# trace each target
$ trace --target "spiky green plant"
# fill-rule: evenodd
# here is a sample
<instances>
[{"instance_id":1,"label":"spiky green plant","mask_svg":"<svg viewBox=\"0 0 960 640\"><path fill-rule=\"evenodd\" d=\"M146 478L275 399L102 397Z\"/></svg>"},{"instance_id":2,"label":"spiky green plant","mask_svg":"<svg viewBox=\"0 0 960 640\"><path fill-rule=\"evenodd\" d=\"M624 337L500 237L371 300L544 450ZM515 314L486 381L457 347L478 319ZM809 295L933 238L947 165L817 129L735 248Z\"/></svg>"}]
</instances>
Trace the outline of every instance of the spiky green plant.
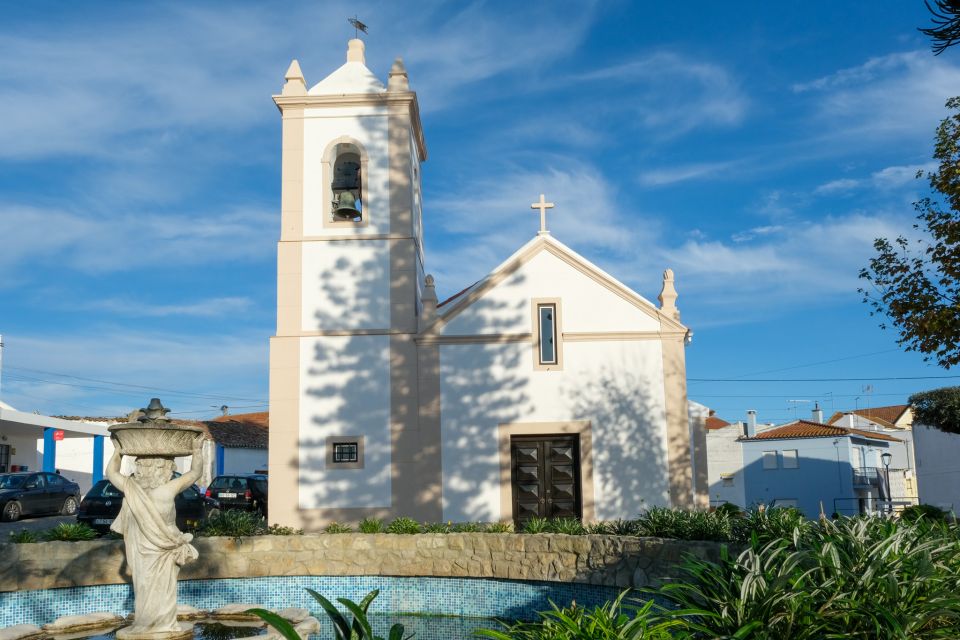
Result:
<instances>
[{"instance_id":1,"label":"spiky green plant","mask_svg":"<svg viewBox=\"0 0 960 640\"><path fill-rule=\"evenodd\" d=\"M351 533L353 529L348 525L336 522L332 522L324 528L325 533L332 534L336 534Z\"/></svg>"},{"instance_id":2,"label":"spiky green plant","mask_svg":"<svg viewBox=\"0 0 960 640\"><path fill-rule=\"evenodd\" d=\"M586 529L578 518L556 518L548 521L546 531L550 533L573 535L582 535L586 533Z\"/></svg>"},{"instance_id":3,"label":"spiky green plant","mask_svg":"<svg viewBox=\"0 0 960 640\"><path fill-rule=\"evenodd\" d=\"M454 523L451 528L451 533L477 533L484 532L487 528L481 523L471 522Z\"/></svg>"},{"instance_id":4,"label":"spiky green plant","mask_svg":"<svg viewBox=\"0 0 960 640\"><path fill-rule=\"evenodd\" d=\"M374 518L365 518L358 524L359 533L370 534L385 533L385 527L382 520Z\"/></svg>"},{"instance_id":5,"label":"spiky green plant","mask_svg":"<svg viewBox=\"0 0 960 640\"><path fill-rule=\"evenodd\" d=\"M268 526L265 533L268 535L287 536L298 535L303 535L303 529L296 528L277 524L273 524Z\"/></svg>"},{"instance_id":6,"label":"spiky green plant","mask_svg":"<svg viewBox=\"0 0 960 640\"><path fill-rule=\"evenodd\" d=\"M421 533L421 526L417 521L407 517L398 517L389 524L386 529L386 533L397 534L414 534Z\"/></svg>"},{"instance_id":7,"label":"spiky green plant","mask_svg":"<svg viewBox=\"0 0 960 640\"><path fill-rule=\"evenodd\" d=\"M92 540L98 537L98 533L88 525L84 523L67 523L63 522L48 530L42 534L43 539L49 541L83 541Z\"/></svg>"},{"instance_id":8,"label":"spiky green plant","mask_svg":"<svg viewBox=\"0 0 960 640\"><path fill-rule=\"evenodd\" d=\"M513 533L513 526L511 523L503 522L491 522L486 527L486 533Z\"/></svg>"},{"instance_id":9,"label":"spiky green plant","mask_svg":"<svg viewBox=\"0 0 960 640\"><path fill-rule=\"evenodd\" d=\"M424 533L449 533L451 528L451 524L440 522L436 522L432 523L424 523L421 525Z\"/></svg>"},{"instance_id":10,"label":"spiky green plant","mask_svg":"<svg viewBox=\"0 0 960 640\"><path fill-rule=\"evenodd\" d=\"M22 529L15 532L10 532L9 537L9 542L18 544L27 543L34 543L40 541L40 536L38 536L36 532L26 529Z\"/></svg>"},{"instance_id":11,"label":"spiky green plant","mask_svg":"<svg viewBox=\"0 0 960 640\"><path fill-rule=\"evenodd\" d=\"M653 507L642 514L635 523L636 535L649 536L687 540L703 540L728 541L732 534L732 524L730 518L722 512L690 511L660 507Z\"/></svg>"},{"instance_id":12,"label":"spiky green plant","mask_svg":"<svg viewBox=\"0 0 960 640\"><path fill-rule=\"evenodd\" d=\"M537 534L547 532L548 524L548 520L545 518L535 517L531 517L523 523L522 530L521 532L527 534Z\"/></svg>"},{"instance_id":13,"label":"spiky green plant","mask_svg":"<svg viewBox=\"0 0 960 640\"><path fill-rule=\"evenodd\" d=\"M656 612L652 601L639 606L632 603L623 603L628 592L624 591L614 600L596 608L588 609L574 605L561 609L551 602L552 610L539 613L540 620L533 622L520 622L508 625L502 630L485 629L477 631L477 635L494 640L672 640L671 630L683 626L682 621L664 618Z\"/></svg>"},{"instance_id":14,"label":"spiky green plant","mask_svg":"<svg viewBox=\"0 0 960 640\"><path fill-rule=\"evenodd\" d=\"M203 537L222 536L238 539L245 537L261 535L267 532L268 528L264 519L258 513L238 510L227 510L219 512L203 521L197 530L196 535Z\"/></svg>"},{"instance_id":15,"label":"spiky green plant","mask_svg":"<svg viewBox=\"0 0 960 640\"><path fill-rule=\"evenodd\" d=\"M337 598L338 602L349 610L352 619L348 619L328 599L311 589L306 591L319 603L333 624L335 640L406 640L412 636L404 637L404 628L402 624L397 623L392 626L386 639L374 633L367 614L370 605L379 594L379 590L370 591L358 604L346 598ZM274 613L264 609L255 608L245 611L261 618L284 636L288 640L302 640L294 626L289 621Z\"/></svg>"},{"instance_id":16,"label":"spiky green plant","mask_svg":"<svg viewBox=\"0 0 960 640\"><path fill-rule=\"evenodd\" d=\"M774 540L789 539L793 537L795 531L799 531L799 535L803 536L809 532L812 522L806 518L802 512L794 508L756 508L748 511L741 517L732 520L732 540L742 543L749 543L758 546L762 546Z\"/></svg>"}]
</instances>

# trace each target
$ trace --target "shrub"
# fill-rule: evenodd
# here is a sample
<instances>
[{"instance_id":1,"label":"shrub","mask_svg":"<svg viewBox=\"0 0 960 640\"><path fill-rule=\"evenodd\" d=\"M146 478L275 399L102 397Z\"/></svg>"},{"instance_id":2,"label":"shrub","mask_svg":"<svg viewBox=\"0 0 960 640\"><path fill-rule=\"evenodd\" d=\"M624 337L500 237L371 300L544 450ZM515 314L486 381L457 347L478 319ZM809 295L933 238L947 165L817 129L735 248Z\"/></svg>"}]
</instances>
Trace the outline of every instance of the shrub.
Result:
<instances>
[{"instance_id":1,"label":"shrub","mask_svg":"<svg viewBox=\"0 0 960 640\"><path fill-rule=\"evenodd\" d=\"M792 539L796 536L804 536L813 524L796 508L775 508L769 509L757 508L749 511L741 518L733 520L732 539L737 542L748 543L761 546L771 541L785 539Z\"/></svg>"},{"instance_id":2,"label":"shrub","mask_svg":"<svg viewBox=\"0 0 960 640\"><path fill-rule=\"evenodd\" d=\"M636 535L649 536L687 540L702 540L729 541L733 532L730 518L722 512L688 511L658 507L653 507L641 515L635 524Z\"/></svg>"},{"instance_id":3,"label":"shrub","mask_svg":"<svg viewBox=\"0 0 960 640\"><path fill-rule=\"evenodd\" d=\"M438 522L440 523L422 523L422 529L424 533L449 533L452 526L446 523Z\"/></svg>"},{"instance_id":4,"label":"shrub","mask_svg":"<svg viewBox=\"0 0 960 640\"><path fill-rule=\"evenodd\" d=\"M9 542L18 544L27 543L34 543L40 541L40 537L33 531L23 529L16 532L10 532L9 537Z\"/></svg>"},{"instance_id":5,"label":"shrub","mask_svg":"<svg viewBox=\"0 0 960 640\"><path fill-rule=\"evenodd\" d=\"M628 592L624 591L614 600L591 610L575 605L562 609L551 603L553 609L539 614L540 620L536 622L520 622L507 626L503 631L486 629L476 631L477 635L495 640L672 640L670 629L682 625L681 621L667 619L657 614L652 601L640 606L622 603Z\"/></svg>"},{"instance_id":6,"label":"shrub","mask_svg":"<svg viewBox=\"0 0 960 640\"><path fill-rule=\"evenodd\" d=\"M299 535L303 535L303 529L297 529L295 528L277 524L273 524L268 527L266 531L266 535L273 535L284 536Z\"/></svg>"},{"instance_id":7,"label":"shrub","mask_svg":"<svg viewBox=\"0 0 960 640\"><path fill-rule=\"evenodd\" d=\"M957 637L960 626L960 540L945 527L931 528L920 523L901 523L878 518L842 518L836 522L825 520L795 528L792 536L775 539L761 545L754 543L735 558L723 550L718 564L688 557L683 566L686 577L650 592L670 605L662 614L683 621L685 629L697 632L695 637L777 638L804 640L827 638L912 638Z\"/></svg>"},{"instance_id":8,"label":"shrub","mask_svg":"<svg viewBox=\"0 0 960 640\"><path fill-rule=\"evenodd\" d=\"M513 526L511 523L503 522L494 522L487 525L486 530L487 533L513 533Z\"/></svg>"},{"instance_id":9,"label":"shrub","mask_svg":"<svg viewBox=\"0 0 960 640\"><path fill-rule=\"evenodd\" d=\"M739 506L729 502L725 502L715 508L715 512L724 514L730 517L740 517L743 513Z\"/></svg>"},{"instance_id":10,"label":"shrub","mask_svg":"<svg viewBox=\"0 0 960 640\"><path fill-rule=\"evenodd\" d=\"M547 532L548 528L548 523L547 518L533 517L524 522L522 530L522 533L531 534L535 534Z\"/></svg>"},{"instance_id":11,"label":"shrub","mask_svg":"<svg viewBox=\"0 0 960 640\"><path fill-rule=\"evenodd\" d=\"M416 521L408 517L399 517L392 521L386 529L386 533L397 534L416 534L421 532L420 524Z\"/></svg>"},{"instance_id":12,"label":"shrub","mask_svg":"<svg viewBox=\"0 0 960 640\"><path fill-rule=\"evenodd\" d=\"M546 531L550 533L573 535L582 535L587 532L580 520L575 518L557 518L549 520L546 527Z\"/></svg>"},{"instance_id":13,"label":"shrub","mask_svg":"<svg viewBox=\"0 0 960 640\"><path fill-rule=\"evenodd\" d=\"M263 518L256 513L238 510L224 510L209 517L201 523L196 532L198 536L205 537L220 536L231 537L236 539L264 534L269 530Z\"/></svg>"},{"instance_id":14,"label":"shrub","mask_svg":"<svg viewBox=\"0 0 960 640\"><path fill-rule=\"evenodd\" d=\"M920 504L906 507L899 514L901 520L909 522L913 522L922 518L931 521L946 521L949 515L948 512L935 506L927 504Z\"/></svg>"},{"instance_id":15,"label":"shrub","mask_svg":"<svg viewBox=\"0 0 960 640\"><path fill-rule=\"evenodd\" d=\"M61 523L43 533L43 539L50 541L81 541L92 540L98 537L97 532L88 525L84 523Z\"/></svg>"},{"instance_id":16,"label":"shrub","mask_svg":"<svg viewBox=\"0 0 960 640\"><path fill-rule=\"evenodd\" d=\"M336 522L332 522L325 527L324 531L329 534L336 534L351 533L352 529L349 525L343 524Z\"/></svg>"},{"instance_id":17,"label":"shrub","mask_svg":"<svg viewBox=\"0 0 960 640\"><path fill-rule=\"evenodd\" d=\"M384 533L385 529L383 522L379 519L371 518L365 518L359 522L358 528L360 533L369 534Z\"/></svg>"},{"instance_id":18,"label":"shrub","mask_svg":"<svg viewBox=\"0 0 960 640\"><path fill-rule=\"evenodd\" d=\"M452 525L450 531L454 533L478 533L483 532L487 529L483 524L474 522L466 522L462 523L457 523Z\"/></svg>"}]
</instances>

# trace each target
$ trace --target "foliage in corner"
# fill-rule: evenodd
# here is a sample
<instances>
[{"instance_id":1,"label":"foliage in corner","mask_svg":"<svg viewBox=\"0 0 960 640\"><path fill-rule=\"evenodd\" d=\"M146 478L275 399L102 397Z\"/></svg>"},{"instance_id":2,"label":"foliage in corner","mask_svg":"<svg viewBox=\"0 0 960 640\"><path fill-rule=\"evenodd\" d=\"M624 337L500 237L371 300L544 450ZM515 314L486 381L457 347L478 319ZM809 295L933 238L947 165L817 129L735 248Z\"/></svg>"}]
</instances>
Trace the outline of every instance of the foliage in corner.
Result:
<instances>
[{"instance_id":1,"label":"foliage in corner","mask_svg":"<svg viewBox=\"0 0 960 640\"><path fill-rule=\"evenodd\" d=\"M358 604L346 598L337 598L338 602L349 610L352 619L347 619L328 599L310 588L306 590L321 606L333 625L336 640L407 640L413 636L404 636L404 628L402 624L397 623L392 626L386 639L374 633L367 614L370 605L379 594L379 590L370 591ZM256 608L245 612L258 616L281 633L286 640L302 640L294 626L288 621L276 614L266 610Z\"/></svg>"},{"instance_id":2,"label":"foliage in corner","mask_svg":"<svg viewBox=\"0 0 960 640\"><path fill-rule=\"evenodd\" d=\"M954 113L942 121L937 131L933 157L940 163L937 170L925 174L933 194L914 203L918 221L914 226L920 237L912 240L902 235L892 241L886 238L878 238L873 242L877 254L869 260L869 266L861 270L860 277L870 283L871 289L859 288L863 301L872 307L871 315L886 316L899 335L896 341L908 351L918 351L927 361L934 360L941 366L948 368L960 363L960 98L954 96L945 103ZM887 329L886 322L881 322L880 326Z\"/></svg>"},{"instance_id":3,"label":"foliage in corner","mask_svg":"<svg viewBox=\"0 0 960 640\"><path fill-rule=\"evenodd\" d=\"M933 27L919 28L919 31L933 40L932 48L935 55L939 55L948 48L960 42L960 0L925 0L925 4L933 17Z\"/></svg>"},{"instance_id":4,"label":"foliage in corner","mask_svg":"<svg viewBox=\"0 0 960 640\"><path fill-rule=\"evenodd\" d=\"M913 420L915 424L926 425L948 433L960 433L960 387L945 387L911 395L908 401L913 408Z\"/></svg>"}]
</instances>

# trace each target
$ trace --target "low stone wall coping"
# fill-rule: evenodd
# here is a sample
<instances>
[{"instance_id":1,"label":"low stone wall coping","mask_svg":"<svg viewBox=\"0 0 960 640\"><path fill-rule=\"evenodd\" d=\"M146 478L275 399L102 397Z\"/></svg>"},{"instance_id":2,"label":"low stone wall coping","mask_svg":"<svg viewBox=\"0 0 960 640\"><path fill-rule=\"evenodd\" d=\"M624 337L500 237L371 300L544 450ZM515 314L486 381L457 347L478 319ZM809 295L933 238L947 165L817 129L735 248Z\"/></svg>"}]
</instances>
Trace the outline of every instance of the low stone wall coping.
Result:
<instances>
[{"instance_id":1,"label":"low stone wall coping","mask_svg":"<svg viewBox=\"0 0 960 640\"><path fill-rule=\"evenodd\" d=\"M196 538L193 543L200 553L199 560L182 568L180 580L189 580L276 576L347 576L364 575L490 578L581 583L614 587L652 587L680 577L679 565L685 553L705 560L718 560L723 543L600 535L462 533L458 534L345 534L262 536L237 539L221 537ZM81 542L0 543L0 592L123 583L130 583L122 540L98 540Z\"/></svg>"}]
</instances>

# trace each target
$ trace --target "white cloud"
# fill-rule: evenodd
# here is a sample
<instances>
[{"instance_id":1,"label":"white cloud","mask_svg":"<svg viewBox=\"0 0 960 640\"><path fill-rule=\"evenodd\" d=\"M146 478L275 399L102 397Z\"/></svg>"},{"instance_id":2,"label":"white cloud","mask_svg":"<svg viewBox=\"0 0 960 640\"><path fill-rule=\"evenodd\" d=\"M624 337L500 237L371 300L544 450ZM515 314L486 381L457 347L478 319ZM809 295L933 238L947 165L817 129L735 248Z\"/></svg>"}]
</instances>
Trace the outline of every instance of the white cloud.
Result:
<instances>
[{"instance_id":1,"label":"white cloud","mask_svg":"<svg viewBox=\"0 0 960 640\"><path fill-rule=\"evenodd\" d=\"M929 136L937 122L944 116L944 102L957 92L956 87L960 86L960 67L945 57L934 57L927 51L910 51L873 58L861 65L840 71L813 81L794 85L794 92L812 96L816 101L817 112L828 128L823 135L859 138L864 144L895 138Z\"/></svg>"},{"instance_id":2,"label":"white cloud","mask_svg":"<svg viewBox=\"0 0 960 640\"><path fill-rule=\"evenodd\" d=\"M783 232L785 228L781 225L767 225L752 228L745 231L739 232L732 235L731 239L735 242L739 243L747 241L759 236L766 236Z\"/></svg>"},{"instance_id":3,"label":"white cloud","mask_svg":"<svg viewBox=\"0 0 960 640\"><path fill-rule=\"evenodd\" d=\"M813 192L818 195L829 195L849 192L857 188L861 185L862 181L854 179L844 178L828 182L817 187Z\"/></svg>"},{"instance_id":4,"label":"white cloud","mask_svg":"<svg viewBox=\"0 0 960 640\"><path fill-rule=\"evenodd\" d=\"M233 335L192 335L166 334L156 331L138 332L118 327L102 326L88 332L47 334L40 336L18 334L5 336L5 393L5 398L14 406L55 413L84 413L88 415L124 415L156 395L175 411L208 407L211 415L219 404L237 405L264 402L268 361L268 342L261 332ZM96 380L112 381L139 387L104 384ZM16 391L7 387L15 379Z\"/></svg>"},{"instance_id":5,"label":"white cloud","mask_svg":"<svg viewBox=\"0 0 960 640\"><path fill-rule=\"evenodd\" d=\"M593 94L616 92L618 88L629 85L630 97L622 107L635 113L641 125L665 137L673 137L703 126L730 126L740 124L748 111L749 101L736 80L727 70L717 64L696 60L670 52L657 52L626 63L597 70L571 78L572 83L593 83L594 88L606 86Z\"/></svg>"},{"instance_id":6,"label":"white cloud","mask_svg":"<svg viewBox=\"0 0 960 640\"><path fill-rule=\"evenodd\" d=\"M655 187L664 186L695 179L714 178L724 173L738 164L735 160L727 162L697 163L651 169L641 173L639 180L642 185Z\"/></svg>"},{"instance_id":7,"label":"white cloud","mask_svg":"<svg viewBox=\"0 0 960 640\"><path fill-rule=\"evenodd\" d=\"M206 212L195 215L155 215L143 212L104 216L77 213L63 209L50 209L0 204L0 236L3 240L3 249L0 253L0 275L11 275L20 265L55 259L56 263L90 273L112 272L155 267L159 264L190 265L207 263L263 260L274 253L276 214L256 210L238 209L215 213Z\"/></svg>"},{"instance_id":8,"label":"white cloud","mask_svg":"<svg viewBox=\"0 0 960 640\"><path fill-rule=\"evenodd\" d=\"M928 172L936 169L936 164L931 162L923 165L891 166L871 174L871 180L874 185L881 188L895 188L910 184L915 184L917 178L918 172Z\"/></svg>"},{"instance_id":9,"label":"white cloud","mask_svg":"<svg viewBox=\"0 0 960 640\"><path fill-rule=\"evenodd\" d=\"M102 299L72 304L72 308L98 311L131 317L159 317L180 316L206 318L227 316L248 310L252 305L252 300L245 297L219 297L193 303L161 304L140 300L113 298Z\"/></svg>"}]
</instances>

